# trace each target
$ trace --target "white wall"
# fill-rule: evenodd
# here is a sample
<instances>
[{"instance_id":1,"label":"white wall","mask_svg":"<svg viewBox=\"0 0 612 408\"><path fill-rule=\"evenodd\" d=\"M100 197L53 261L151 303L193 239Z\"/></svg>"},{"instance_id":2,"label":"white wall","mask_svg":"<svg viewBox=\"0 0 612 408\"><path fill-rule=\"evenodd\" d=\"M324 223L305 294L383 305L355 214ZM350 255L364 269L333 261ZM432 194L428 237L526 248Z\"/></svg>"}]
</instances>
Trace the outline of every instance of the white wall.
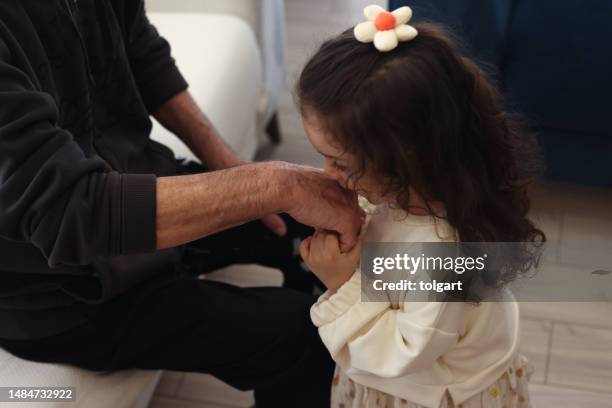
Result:
<instances>
[{"instance_id":1,"label":"white wall","mask_svg":"<svg viewBox=\"0 0 612 408\"><path fill-rule=\"evenodd\" d=\"M364 18L363 14L363 10L366 6L374 4L379 5L387 10L388 6L388 0L353 0L352 8L351 10L352 18L355 23L362 21Z\"/></svg>"}]
</instances>

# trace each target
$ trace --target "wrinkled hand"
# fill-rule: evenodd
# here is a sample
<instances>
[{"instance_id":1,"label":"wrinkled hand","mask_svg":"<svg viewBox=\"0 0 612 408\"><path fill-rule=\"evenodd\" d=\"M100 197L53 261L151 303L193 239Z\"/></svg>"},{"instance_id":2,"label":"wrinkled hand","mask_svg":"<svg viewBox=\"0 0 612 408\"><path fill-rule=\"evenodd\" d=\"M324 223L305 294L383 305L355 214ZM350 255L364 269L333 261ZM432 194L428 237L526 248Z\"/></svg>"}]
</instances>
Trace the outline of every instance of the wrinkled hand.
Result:
<instances>
[{"instance_id":1,"label":"wrinkled hand","mask_svg":"<svg viewBox=\"0 0 612 408\"><path fill-rule=\"evenodd\" d=\"M303 166L292 165L294 176L293 180L294 192L291 205L287 212L295 219L300 222L318 229L336 232L341 253L349 251L358 243L358 235L362 224L365 219L365 212L359 207L357 196L354 192L345 189L333 179L325 174L319 169Z\"/></svg>"},{"instance_id":2,"label":"wrinkled hand","mask_svg":"<svg viewBox=\"0 0 612 408\"><path fill-rule=\"evenodd\" d=\"M337 234L328 231L318 230L314 235L303 240L300 246L300 253L305 263L310 269L325 285L330 291L334 292L350 279L355 272L359 263L361 248L360 240L350 251L343 253L341 252Z\"/></svg>"},{"instance_id":3,"label":"wrinkled hand","mask_svg":"<svg viewBox=\"0 0 612 408\"><path fill-rule=\"evenodd\" d=\"M278 214L271 214L261 218L261 221L264 225L278 236L284 236L287 232L287 226L284 220ZM214 165L214 170L221 170L227 168L235 167L251 163L251 162L240 159L239 157L232 152L228 152L225 156Z\"/></svg>"}]
</instances>

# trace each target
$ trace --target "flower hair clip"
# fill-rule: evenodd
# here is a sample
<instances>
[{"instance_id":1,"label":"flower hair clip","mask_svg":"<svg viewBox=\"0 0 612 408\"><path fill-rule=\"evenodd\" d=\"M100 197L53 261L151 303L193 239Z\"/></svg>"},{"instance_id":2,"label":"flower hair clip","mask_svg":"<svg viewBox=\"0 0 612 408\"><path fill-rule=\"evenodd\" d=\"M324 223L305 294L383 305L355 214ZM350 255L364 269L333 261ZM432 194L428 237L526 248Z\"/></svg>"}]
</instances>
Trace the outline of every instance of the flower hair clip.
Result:
<instances>
[{"instance_id":1,"label":"flower hair clip","mask_svg":"<svg viewBox=\"0 0 612 408\"><path fill-rule=\"evenodd\" d=\"M357 25L354 29L354 35L357 40L363 43L369 43L373 42L375 47L382 52L387 52L396 48L399 42L409 41L413 39L418 35L418 31L410 25L406 24L412 18L412 11L410 7L405 6L390 12L377 5L369 5L364 10L364 15L368 20Z\"/></svg>"}]
</instances>

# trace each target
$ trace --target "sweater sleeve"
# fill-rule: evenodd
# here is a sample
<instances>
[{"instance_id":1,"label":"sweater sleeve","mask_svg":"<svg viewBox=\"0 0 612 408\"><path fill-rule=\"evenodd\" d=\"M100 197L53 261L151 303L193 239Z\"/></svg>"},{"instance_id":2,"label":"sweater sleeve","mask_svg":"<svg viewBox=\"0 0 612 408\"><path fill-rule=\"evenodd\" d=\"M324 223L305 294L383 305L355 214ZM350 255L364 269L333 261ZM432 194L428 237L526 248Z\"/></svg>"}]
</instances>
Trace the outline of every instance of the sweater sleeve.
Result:
<instances>
[{"instance_id":1,"label":"sweater sleeve","mask_svg":"<svg viewBox=\"0 0 612 408\"><path fill-rule=\"evenodd\" d=\"M325 293L311 309L311 316L314 324L318 327L320 336L336 362L347 372L367 373L386 378L394 378L426 369L434 365L435 361L458 341L464 320L463 303L421 302L403 302L403 309L392 309L390 302L360 302L360 273L358 272L333 295Z\"/></svg>"},{"instance_id":2,"label":"sweater sleeve","mask_svg":"<svg viewBox=\"0 0 612 408\"><path fill-rule=\"evenodd\" d=\"M150 22L145 12L144 0L131 0L125 2L126 6L127 29L126 40L126 50L137 86L149 113L154 113L161 105L172 97L186 89L188 85L178 69L172 56L170 46L166 40L160 36L157 30Z\"/></svg>"},{"instance_id":3,"label":"sweater sleeve","mask_svg":"<svg viewBox=\"0 0 612 408\"><path fill-rule=\"evenodd\" d=\"M106 172L104 162L95 157L88 158L69 132L57 126L58 108L50 94L39 91L33 79L14 64L7 44L0 38L0 236L4 239L32 244L42 252L51 268L63 265L87 265L97 255L119 255L154 250L156 246L156 175L120 174L116 172Z\"/></svg>"}]
</instances>

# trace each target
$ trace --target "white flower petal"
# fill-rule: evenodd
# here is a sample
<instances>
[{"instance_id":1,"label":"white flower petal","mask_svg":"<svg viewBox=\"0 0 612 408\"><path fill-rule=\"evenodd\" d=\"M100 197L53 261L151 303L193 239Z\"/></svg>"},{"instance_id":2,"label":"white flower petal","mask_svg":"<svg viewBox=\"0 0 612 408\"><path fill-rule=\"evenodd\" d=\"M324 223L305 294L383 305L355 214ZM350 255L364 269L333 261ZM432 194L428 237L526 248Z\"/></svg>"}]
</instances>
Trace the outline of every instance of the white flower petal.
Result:
<instances>
[{"instance_id":1,"label":"white flower petal","mask_svg":"<svg viewBox=\"0 0 612 408\"><path fill-rule=\"evenodd\" d=\"M395 32L400 42L401 41L409 41L413 39L418 35L418 31L412 26L404 24L395 28Z\"/></svg>"},{"instance_id":2,"label":"white flower petal","mask_svg":"<svg viewBox=\"0 0 612 408\"><path fill-rule=\"evenodd\" d=\"M375 33L376 35L377 30L374 23L369 21L358 24L358 25L354 27L354 32L355 38L359 41L363 43L371 43L374 39Z\"/></svg>"},{"instance_id":3,"label":"white flower petal","mask_svg":"<svg viewBox=\"0 0 612 408\"><path fill-rule=\"evenodd\" d=\"M412 17L412 10L409 6L404 6L393 11L392 13L396 19L396 26L402 25L407 23Z\"/></svg>"},{"instance_id":4,"label":"white flower petal","mask_svg":"<svg viewBox=\"0 0 612 408\"><path fill-rule=\"evenodd\" d=\"M378 15L379 13L387 11L385 9L380 6L376 5L370 5L364 8L364 16L370 21L374 21Z\"/></svg>"},{"instance_id":5,"label":"white flower petal","mask_svg":"<svg viewBox=\"0 0 612 408\"><path fill-rule=\"evenodd\" d=\"M388 30L384 31L379 31L375 34L374 39L374 44L377 49L382 52L390 51L397 47L398 43L398 38L395 30Z\"/></svg>"}]
</instances>

